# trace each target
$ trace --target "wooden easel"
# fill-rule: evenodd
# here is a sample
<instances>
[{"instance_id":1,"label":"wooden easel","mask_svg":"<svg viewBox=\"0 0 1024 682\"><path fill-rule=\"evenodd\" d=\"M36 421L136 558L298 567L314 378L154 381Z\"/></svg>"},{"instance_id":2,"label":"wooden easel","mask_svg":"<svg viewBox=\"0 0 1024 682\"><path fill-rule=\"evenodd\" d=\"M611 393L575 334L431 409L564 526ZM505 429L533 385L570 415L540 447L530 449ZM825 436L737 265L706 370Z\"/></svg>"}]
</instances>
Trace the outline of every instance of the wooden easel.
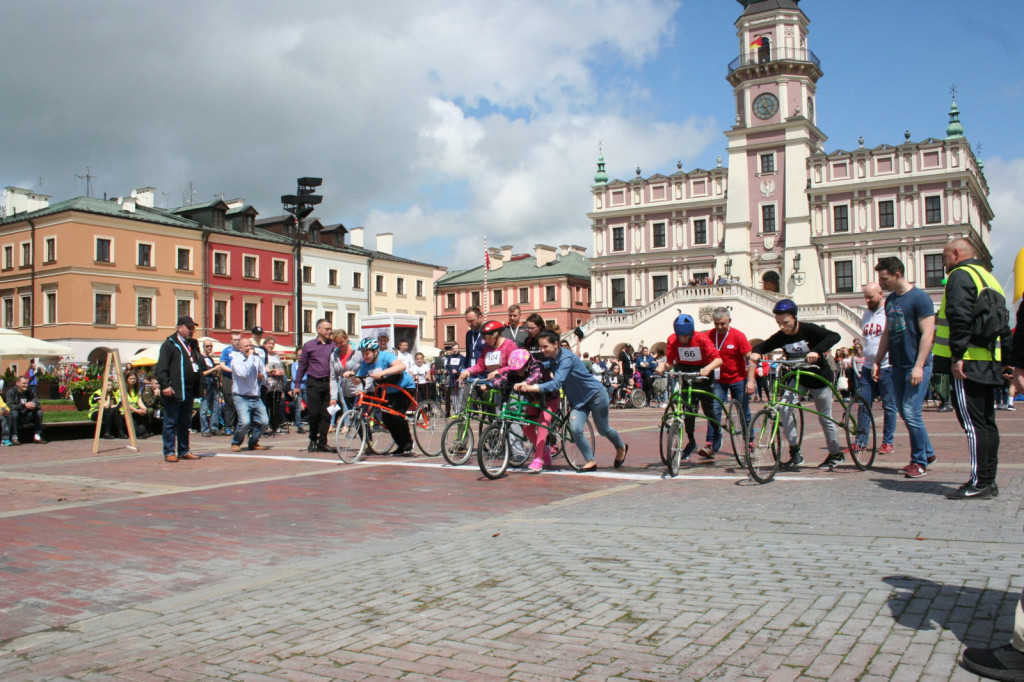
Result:
<instances>
[{"instance_id":1,"label":"wooden easel","mask_svg":"<svg viewBox=\"0 0 1024 682\"><path fill-rule=\"evenodd\" d=\"M136 437L134 427L134 421L127 400L127 392L124 377L121 371L121 365L118 352L115 350L107 353L101 389L101 398L96 421L96 427L94 436L93 453L98 453L107 393L110 386L110 379L111 367L113 366L118 385L121 402L122 415L126 422L126 426L129 437L129 444L127 448L138 453Z\"/></svg>"}]
</instances>

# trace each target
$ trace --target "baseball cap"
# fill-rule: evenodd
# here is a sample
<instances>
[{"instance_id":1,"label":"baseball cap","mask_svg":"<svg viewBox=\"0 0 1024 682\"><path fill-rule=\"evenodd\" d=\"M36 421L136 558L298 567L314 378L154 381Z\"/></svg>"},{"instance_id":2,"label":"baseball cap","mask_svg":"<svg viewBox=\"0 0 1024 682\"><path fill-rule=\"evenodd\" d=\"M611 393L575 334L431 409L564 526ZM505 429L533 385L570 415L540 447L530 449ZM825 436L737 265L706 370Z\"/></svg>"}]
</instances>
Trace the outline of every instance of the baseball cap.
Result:
<instances>
[{"instance_id":1,"label":"baseball cap","mask_svg":"<svg viewBox=\"0 0 1024 682\"><path fill-rule=\"evenodd\" d=\"M189 316L182 316L178 318L176 326L181 326L183 325L192 328L196 327L195 321Z\"/></svg>"},{"instance_id":2,"label":"baseball cap","mask_svg":"<svg viewBox=\"0 0 1024 682\"><path fill-rule=\"evenodd\" d=\"M254 335L262 335L264 332L263 328L259 326L254 326L251 330L251 334Z\"/></svg>"}]
</instances>

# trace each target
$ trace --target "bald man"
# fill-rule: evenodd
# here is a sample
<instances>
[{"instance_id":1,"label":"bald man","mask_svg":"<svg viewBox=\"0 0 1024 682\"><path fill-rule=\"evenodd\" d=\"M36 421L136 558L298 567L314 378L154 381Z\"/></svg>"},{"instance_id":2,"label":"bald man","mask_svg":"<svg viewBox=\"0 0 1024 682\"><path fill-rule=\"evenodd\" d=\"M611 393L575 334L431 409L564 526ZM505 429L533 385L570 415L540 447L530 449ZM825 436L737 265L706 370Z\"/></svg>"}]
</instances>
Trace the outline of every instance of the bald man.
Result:
<instances>
[{"instance_id":1,"label":"bald man","mask_svg":"<svg viewBox=\"0 0 1024 682\"><path fill-rule=\"evenodd\" d=\"M993 349L975 345L970 338L974 307L983 286L1002 292L1000 285L977 256L974 247L967 239L954 238L943 249L943 262L948 274L944 293L938 316L934 351L936 371L947 371L951 377L950 393L957 418L967 435L971 471L969 480L959 488L945 493L948 499L989 499L999 495L996 478L1000 438L995 419L994 390L1003 383L1001 349L998 341Z\"/></svg>"},{"instance_id":2,"label":"bald man","mask_svg":"<svg viewBox=\"0 0 1024 682\"><path fill-rule=\"evenodd\" d=\"M878 381L874 379L872 370L879 348L879 344L886 327L886 316L882 287L876 282L870 282L863 287L866 309L862 317L863 352L865 360L858 385L858 392L872 407L876 398L881 398L884 410L882 443L878 453L883 455L892 454L896 422L897 408L893 386L892 370L887 356L882 358ZM855 447L864 448L867 444L867 421L862 421L862 430L857 436Z\"/></svg>"}]
</instances>

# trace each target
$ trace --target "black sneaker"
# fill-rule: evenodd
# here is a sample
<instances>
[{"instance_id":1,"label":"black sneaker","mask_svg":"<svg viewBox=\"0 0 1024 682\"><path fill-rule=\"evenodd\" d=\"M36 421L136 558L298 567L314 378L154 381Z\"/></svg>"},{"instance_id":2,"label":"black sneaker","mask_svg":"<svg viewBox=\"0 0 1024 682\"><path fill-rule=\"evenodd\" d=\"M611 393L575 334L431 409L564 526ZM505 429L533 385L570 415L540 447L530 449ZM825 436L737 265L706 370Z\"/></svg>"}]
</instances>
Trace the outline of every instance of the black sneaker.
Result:
<instances>
[{"instance_id":1,"label":"black sneaker","mask_svg":"<svg viewBox=\"0 0 1024 682\"><path fill-rule=\"evenodd\" d=\"M947 491L945 497L952 500L969 499L991 499L999 494L995 484L990 484L978 487L970 482L967 482L955 490Z\"/></svg>"},{"instance_id":2,"label":"black sneaker","mask_svg":"<svg viewBox=\"0 0 1024 682\"><path fill-rule=\"evenodd\" d=\"M690 440L683 450L681 454L681 460L688 460L697 447L695 440Z\"/></svg>"},{"instance_id":3,"label":"black sneaker","mask_svg":"<svg viewBox=\"0 0 1024 682\"><path fill-rule=\"evenodd\" d=\"M830 469L845 461L845 456L841 453L831 453L822 463L817 466L818 469Z\"/></svg>"},{"instance_id":4,"label":"black sneaker","mask_svg":"<svg viewBox=\"0 0 1024 682\"><path fill-rule=\"evenodd\" d=\"M790 468L800 466L804 461L800 447L793 447L791 446L789 450L789 460L782 465L786 468Z\"/></svg>"},{"instance_id":5,"label":"black sneaker","mask_svg":"<svg viewBox=\"0 0 1024 682\"><path fill-rule=\"evenodd\" d=\"M974 673L984 677L999 680L1024 680L1024 654L1008 644L1001 647L992 649L972 648L965 649L962 655L962 662L965 668Z\"/></svg>"}]
</instances>

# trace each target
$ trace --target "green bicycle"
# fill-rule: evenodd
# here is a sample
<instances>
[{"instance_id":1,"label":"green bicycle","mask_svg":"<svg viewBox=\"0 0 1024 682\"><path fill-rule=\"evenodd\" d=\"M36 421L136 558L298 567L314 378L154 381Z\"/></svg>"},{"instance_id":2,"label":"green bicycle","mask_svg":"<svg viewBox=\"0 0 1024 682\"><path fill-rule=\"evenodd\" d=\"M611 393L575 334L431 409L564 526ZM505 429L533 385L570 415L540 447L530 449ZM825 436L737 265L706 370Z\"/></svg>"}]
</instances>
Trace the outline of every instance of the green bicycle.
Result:
<instances>
[{"instance_id":1,"label":"green bicycle","mask_svg":"<svg viewBox=\"0 0 1024 682\"><path fill-rule=\"evenodd\" d=\"M702 418L718 426L728 435L734 456L739 466L743 466L748 440L748 430L741 404L736 400L722 401L710 388L712 379L697 372L665 372L674 385L671 389L669 401L661 420L659 436L659 442L661 458L672 478L678 474L684 451L690 441L684 425L687 419ZM702 400L710 399L718 403L724 419L720 422L713 417L702 414L699 410Z\"/></svg>"},{"instance_id":2,"label":"green bicycle","mask_svg":"<svg viewBox=\"0 0 1024 682\"><path fill-rule=\"evenodd\" d=\"M494 421L498 416L497 399L498 391L477 380L464 383L468 389L464 404L461 410L449 420L441 436L441 453L444 459L449 465L458 466L465 464L473 454L477 434L482 434L484 427ZM480 393L476 390L478 386L486 391Z\"/></svg>"},{"instance_id":3,"label":"green bicycle","mask_svg":"<svg viewBox=\"0 0 1024 682\"><path fill-rule=\"evenodd\" d=\"M795 418L805 412L815 415L836 425L844 431L852 460L858 470L869 470L873 464L877 450L877 434L873 415L867 401L859 395L844 400L835 385L813 372L819 368L802 360L781 360L776 378L771 387L766 407L753 416L750 425L751 443L746 456L746 465L752 479L761 484L771 482L780 467L783 448L782 422L784 418ZM801 381L811 377L827 386L842 408L842 418L838 420L803 405L799 402L810 398L809 389L801 386ZM867 444L862 447L855 443L859 432L866 436ZM797 446L802 440L803 431L801 427ZM787 394L796 398L789 400Z\"/></svg>"}]
</instances>

